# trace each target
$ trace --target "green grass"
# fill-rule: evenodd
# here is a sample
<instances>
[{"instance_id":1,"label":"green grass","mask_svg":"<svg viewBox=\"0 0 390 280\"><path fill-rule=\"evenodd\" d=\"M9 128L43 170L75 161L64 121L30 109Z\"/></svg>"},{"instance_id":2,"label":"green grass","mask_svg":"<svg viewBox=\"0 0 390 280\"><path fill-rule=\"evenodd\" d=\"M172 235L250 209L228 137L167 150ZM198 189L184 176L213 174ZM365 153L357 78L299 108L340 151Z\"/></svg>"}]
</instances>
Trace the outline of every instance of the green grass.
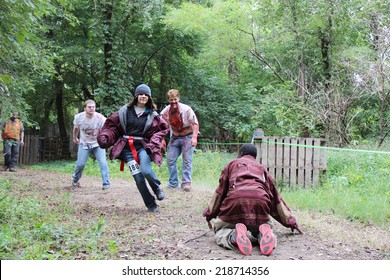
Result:
<instances>
[{"instance_id":1,"label":"green grass","mask_svg":"<svg viewBox=\"0 0 390 280\"><path fill-rule=\"evenodd\" d=\"M352 220L357 220L366 223L370 223L380 225L390 225L390 156L385 154L373 154L353 152L349 152L329 151L327 161L327 172L326 181L319 187L308 189L304 189L300 188L292 190L285 190L282 194L285 200L296 207L313 211L330 213Z\"/></svg>"},{"instance_id":2,"label":"green grass","mask_svg":"<svg viewBox=\"0 0 390 280\"><path fill-rule=\"evenodd\" d=\"M41 201L35 198L29 198L10 192L13 187L10 182L0 177L0 259L4 260L9 259L16 260L21 259L25 260L36 259L44 260L67 259L101 259L113 256L117 253L114 240L101 240L101 232L104 225L104 219L92 220L86 223L78 220L72 215L73 211L69 194L64 194ZM30 186L19 186L18 191L28 188Z\"/></svg>"},{"instance_id":3,"label":"green grass","mask_svg":"<svg viewBox=\"0 0 390 280\"><path fill-rule=\"evenodd\" d=\"M233 155L228 153L213 152L211 151L205 152L201 150L197 150L193 157L193 184L204 189L214 188L217 186L220 173L225 165L231 160L236 157L236 154ZM49 170L69 174L69 180L71 180L71 175L74 171L75 161L57 161L53 162L44 162L30 167L37 170ZM108 164L111 178L120 178L134 180L126 166L123 172L120 171L120 161L116 160L112 161L108 160ZM164 186L168 181L169 176L168 172L167 161L164 159L161 166L157 166L153 163L153 170ZM86 166L83 172L83 175L100 176L100 171L98 163L90 157ZM181 173L182 157L178 157L178 164L179 174Z\"/></svg>"}]
</instances>

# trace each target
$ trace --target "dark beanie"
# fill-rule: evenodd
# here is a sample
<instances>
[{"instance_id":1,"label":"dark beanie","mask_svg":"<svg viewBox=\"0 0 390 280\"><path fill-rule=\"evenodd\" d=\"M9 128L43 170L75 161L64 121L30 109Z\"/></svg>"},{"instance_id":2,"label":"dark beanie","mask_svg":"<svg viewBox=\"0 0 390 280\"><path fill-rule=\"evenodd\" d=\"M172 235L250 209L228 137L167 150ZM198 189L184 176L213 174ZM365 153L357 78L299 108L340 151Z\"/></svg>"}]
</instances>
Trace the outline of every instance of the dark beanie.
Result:
<instances>
[{"instance_id":1,"label":"dark beanie","mask_svg":"<svg viewBox=\"0 0 390 280\"><path fill-rule=\"evenodd\" d=\"M138 86L135 91L134 96L135 97L136 97L141 94L145 94L149 96L150 98L151 96L151 89L146 84L142 84Z\"/></svg>"}]
</instances>

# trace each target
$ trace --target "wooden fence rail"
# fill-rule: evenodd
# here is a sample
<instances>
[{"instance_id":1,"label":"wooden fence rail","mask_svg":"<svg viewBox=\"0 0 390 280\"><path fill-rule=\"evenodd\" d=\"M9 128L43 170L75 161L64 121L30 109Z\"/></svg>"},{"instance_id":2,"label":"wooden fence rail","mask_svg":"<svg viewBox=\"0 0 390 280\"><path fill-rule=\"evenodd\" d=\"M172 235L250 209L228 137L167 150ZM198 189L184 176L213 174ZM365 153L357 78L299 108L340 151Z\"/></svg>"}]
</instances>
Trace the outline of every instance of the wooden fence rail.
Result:
<instances>
[{"instance_id":1,"label":"wooden fence rail","mask_svg":"<svg viewBox=\"0 0 390 280\"><path fill-rule=\"evenodd\" d=\"M20 147L20 151L18 161L18 163L27 165L31 164L35 164L42 161L48 161L66 159L70 159L69 138L64 139L59 137L40 137L36 135L25 135L24 142L26 143Z\"/></svg>"},{"instance_id":2,"label":"wooden fence rail","mask_svg":"<svg viewBox=\"0 0 390 280\"><path fill-rule=\"evenodd\" d=\"M318 185L320 179L326 172L326 150L320 147L324 147L326 142L324 139L312 138L288 138L266 137L254 138L258 153L257 160L269 171L276 181L282 181L290 187L299 186L308 187Z\"/></svg>"}]
</instances>

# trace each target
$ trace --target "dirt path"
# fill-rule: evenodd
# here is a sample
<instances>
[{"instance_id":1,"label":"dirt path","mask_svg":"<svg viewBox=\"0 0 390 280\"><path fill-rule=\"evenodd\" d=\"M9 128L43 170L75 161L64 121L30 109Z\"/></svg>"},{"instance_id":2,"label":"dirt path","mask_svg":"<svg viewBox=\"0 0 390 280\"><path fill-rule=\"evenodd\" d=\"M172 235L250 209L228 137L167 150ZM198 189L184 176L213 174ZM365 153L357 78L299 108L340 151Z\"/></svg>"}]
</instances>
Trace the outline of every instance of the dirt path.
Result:
<instances>
[{"instance_id":1,"label":"dirt path","mask_svg":"<svg viewBox=\"0 0 390 280\"><path fill-rule=\"evenodd\" d=\"M85 176L80 180L82 188L72 189L69 185L71 176L53 172L19 169L17 173L1 172L0 176L11 178L20 184L29 184L34 189L39 190L39 194L47 197L69 193L73 202L74 214L82 220L89 221L93 220L97 221L100 216L105 218L103 234L118 241L120 252L116 259L159 259L190 260L231 259L308 260L369 260L390 259L390 236L387 230L368 225L352 223L331 216L319 214L310 214L304 211L294 211L296 217L304 235L293 235L291 231L276 223L274 230L278 238L278 246L269 257L262 256L257 248L254 248L252 255L245 257L236 251L226 250L216 245L213 239L213 235L202 216L202 212L212 195L212 191L204 190L194 185L194 191L188 193L181 191L165 189L166 199L158 203L161 210L159 214L151 214L146 211L133 180L112 179L112 188L107 191L101 190L101 183L99 178ZM75 256L75 258L88 259L88 256Z\"/></svg>"}]
</instances>

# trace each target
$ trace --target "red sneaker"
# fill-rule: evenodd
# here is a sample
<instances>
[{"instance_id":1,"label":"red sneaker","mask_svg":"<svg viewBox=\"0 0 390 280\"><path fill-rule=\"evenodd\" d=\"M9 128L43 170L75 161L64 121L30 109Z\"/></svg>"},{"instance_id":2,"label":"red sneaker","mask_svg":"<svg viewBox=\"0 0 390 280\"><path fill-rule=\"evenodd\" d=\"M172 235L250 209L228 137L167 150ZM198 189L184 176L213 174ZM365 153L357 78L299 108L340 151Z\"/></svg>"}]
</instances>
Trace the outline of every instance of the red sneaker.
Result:
<instances>
[{"instance_id":1,"label":"red sneaker","mask_svg":"<svg viewBox=\"0 0 390 280\"><path fill-rule=\"evenodd\" d=\"M243 254L244 255L250 255L252 252L252 244L248 237L247 236L247 229L245 225L241 223L237 223L235 227L235 237L233 233L232 243L233 245L238 247L239 252Z\"/></svg>"},{"instance_id":2,"label":"red sneaker","mask_svg":"<svg viewBox=\"0 0 390 280\"><path fill-rule=\"evenodd\" d=\"M267 256L270 255L275 247L276 243L276 238L272 232L272 230L269 224L263 224L259 226L259 230L261 238L259 240L260 250L262 254Z\"/></svg>"}]
</instances>

